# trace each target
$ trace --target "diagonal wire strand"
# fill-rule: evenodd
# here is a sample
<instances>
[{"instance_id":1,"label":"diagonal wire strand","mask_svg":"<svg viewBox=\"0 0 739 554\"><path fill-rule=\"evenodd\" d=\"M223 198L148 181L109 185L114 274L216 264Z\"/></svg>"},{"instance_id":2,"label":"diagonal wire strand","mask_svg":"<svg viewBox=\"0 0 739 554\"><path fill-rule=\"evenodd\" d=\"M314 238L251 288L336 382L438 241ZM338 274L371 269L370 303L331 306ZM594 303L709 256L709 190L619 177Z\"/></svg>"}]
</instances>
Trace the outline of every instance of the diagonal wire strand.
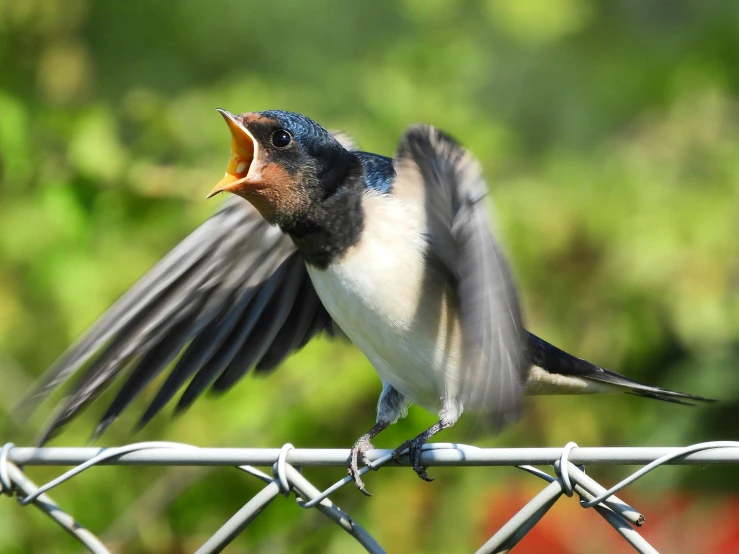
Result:
<instances>
[{"instance_id":1,"label":"diagonal wire strand","mask_svg":"<svg viewBox=\"0 0 739 554\"><path fill-rule=\"evenodd\" d=\"M679 460L692 454L717 449L739 449L739 441L716 441L700 443L671 451L650 462L607 490L602 487L568 459L579 446L568 442L554 462L556 478L531 465L517 464L518 468L547 481L553 492L543 500L526 504L530 514L524 510L515 515L480 551L491 552L508 551L530 530L555 501L559 494L577 493L584 508L592 507L603 517L639 552L657 552L628 523L641 526L645 520L641 514L615 497L615 493L662 465ZM253 498L214 535L199 552L218 552L249 524L273 498L272 492L288 495L295 491L298 505L306 509L315 507L352 535L370 552L384 552L372 536L328 500L329 496L352 481L352 477L347 476L320 492L287 460L294 448L289 442L278 451L271 476L249 465L233 465L268 484L262 492L269 491L264 498ZM51 501L45 493L97 464L113 462L124 455L143 450L180 449L201 450L193 445L170 442L142 442L115 448L104 448L73 468L40 487L36 487L26 478L18 464L10 461L14 445L10 442L0 448L0 493L13 494L14 490L25 496L18 499L21 506L33 503L88 547L91 552L102 553L108 552L99 540ZM424 462L430 465L439 460L445 465L463 465L471 459L473 464L482 465L478 456L485 451L472 446L448 443L430 443L423 446L423 451L456 451L450 462L449 456L430 455ZM383 466L392 459L392 454L382 451L382 455L361 469L360 475ZM306 465L323 464L319 461L306 461L304 456L292 455ZM51 463L43 456L38 456L35 463ZM493 462L491 456L489 464L502 465L514 464L513 460L506 463ZM624 463L626 459L614 456L614 463ZM729 461L739 462L739 456L730 456ZM257 455L254 461L266 459ZM246 449L254 453L260 449ZM607 463L596 455L595 459ZM554 484L560 492L555 494ZM726 461L720 455L717 460ZM241 457L238 461L250 459Z\"/></svg>"}]
</instances>

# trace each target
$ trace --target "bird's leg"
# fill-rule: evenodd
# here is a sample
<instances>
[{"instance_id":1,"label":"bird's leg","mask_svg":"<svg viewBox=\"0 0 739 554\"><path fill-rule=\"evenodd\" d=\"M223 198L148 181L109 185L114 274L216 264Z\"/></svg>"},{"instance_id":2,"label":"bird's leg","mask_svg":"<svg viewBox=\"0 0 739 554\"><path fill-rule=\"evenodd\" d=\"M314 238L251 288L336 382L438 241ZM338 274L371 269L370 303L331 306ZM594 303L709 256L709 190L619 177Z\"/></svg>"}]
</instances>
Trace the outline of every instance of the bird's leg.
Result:
<instances>
[{"instance_id":1,"label":"bird's leg","mask_svg":"<svg viewBox=\"0 0 739 554\"><path fill-rule=\"evenodd\" d=\"M359 473L359 458L361 457L364 464L368 463L365 457L365 453L374 448L370 440L390 425L390 421L382 419L378 421L370 430L359 438L354 444L351 450L350 462L348 470L349 475L354 479L355 486L365 495L370 496L372 495L367 491Z\"/></svg>"},{"instance_id":2,"label":"bird's leg","mask_svg":"<svg viewBox=\"0 0 739 554\"><path fill-rule=\"evenodd\" d=\"M378 403L377 423L365 434L358 439L352 448L348 472L352 477L357 488L365 495L372 496L367 491L360 477L358 465L361 456L363 462L367 464L364 454L374 448L370 440L375 436L402 417L407 414L408 403L401 393L396 390L387 382L383 381L383 388Z\"/></svg>"},{"instance_id":3,"label":"bird's leg","mask_svg":"<svg viewBox=\"0 0 739 554\"><path fill-rule=\"evenodd\" d=\"M442 430L452 426L454 424L446 419L442 419L414 438L405 442L393 451L392 456L395 461L399 462L402 454L408 448L408 455L414 470L420 478L429 482L434 480L428 477L426 471L427 467L421 465L422 446L433 436Z\"/></svg>"}]
</instances>

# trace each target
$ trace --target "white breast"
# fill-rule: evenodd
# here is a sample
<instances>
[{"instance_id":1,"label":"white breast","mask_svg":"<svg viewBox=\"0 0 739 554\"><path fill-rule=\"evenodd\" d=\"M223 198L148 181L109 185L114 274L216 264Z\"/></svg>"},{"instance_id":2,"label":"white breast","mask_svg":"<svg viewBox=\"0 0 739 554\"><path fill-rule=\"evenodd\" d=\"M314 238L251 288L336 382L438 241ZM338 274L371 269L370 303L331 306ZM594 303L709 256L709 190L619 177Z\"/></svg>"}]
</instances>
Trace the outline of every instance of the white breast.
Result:
<instances>
[{"instance_id":1,"label":"white breast","mask_svg":"<svg viewBox=\"0 0 739 554\"><path fill-rule=\"evenodd\" d=\"M308 266L308 271L318 295L329 313L347 335L367 357L383 380L389 382L410 401L433 411L439 411L446 384L457 375L460 341L455 305L447 284L425 262L424 219L419 210L409 203L390 195L369 192L364 195L365 226L360 242L348 250L341 259L324 270Z\"/></svg>"}]
</instances>

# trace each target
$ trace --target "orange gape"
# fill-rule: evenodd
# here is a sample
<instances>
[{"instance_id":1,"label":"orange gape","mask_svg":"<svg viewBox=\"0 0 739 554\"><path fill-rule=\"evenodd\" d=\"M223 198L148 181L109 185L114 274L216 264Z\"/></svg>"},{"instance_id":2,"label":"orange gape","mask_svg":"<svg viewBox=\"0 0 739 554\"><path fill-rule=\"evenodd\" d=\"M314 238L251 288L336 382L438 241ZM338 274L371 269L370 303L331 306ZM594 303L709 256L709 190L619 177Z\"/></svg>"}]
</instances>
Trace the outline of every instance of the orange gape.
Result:
<instances>
[{"instance_id":1,"label":"orange gape","mask_svg":"<svg viewBox=\"0 0 739 554\"><path fill-rule=\"evenodd\" d=\"M247 130L234 118L228 114L221 112L228 126L232 136L231 145L231 153L225 174L222 180L218 182L208 195L209 198L219 192L230 191L232 192L246 177L253 161L258 147L256 142Z\"/></svg>"}]
</instances>

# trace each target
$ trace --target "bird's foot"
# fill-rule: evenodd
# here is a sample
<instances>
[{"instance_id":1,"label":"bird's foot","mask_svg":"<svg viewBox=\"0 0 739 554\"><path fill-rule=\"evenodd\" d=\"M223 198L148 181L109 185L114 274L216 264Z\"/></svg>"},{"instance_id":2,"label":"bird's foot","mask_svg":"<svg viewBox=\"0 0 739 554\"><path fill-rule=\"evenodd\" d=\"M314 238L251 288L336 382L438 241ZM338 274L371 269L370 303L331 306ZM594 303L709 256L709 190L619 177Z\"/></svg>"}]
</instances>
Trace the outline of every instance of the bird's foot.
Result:
<instances>
[{"instance_id":1,"label":"bird's foot","mask_svg":"<svg viewBox=\"0 0 739 554\"><path fill-rule=\"evenodd\" d=\"M406 441L392 452L392 457L394 461L399 462L401 457L407 448L407 454L414 470L420 478L429 483L435 479L428 477L426 470L428 467L421 464L421 458L423 445L427 442L428 438L424 432L413 439Z\"/></svg>"},{"instance_id":2,"label":"bird's foot","mask_svg":"<svg viewBox=\"0 0 739 554\"><path fill-rule=\"evenodd\" d=\"M353 478L354 483L358 490L367 496L372 496L372 494L367 491L359 473L359 462L360 458L364 464L368 465L371 469L376 470L373 466L369 465L369 461L366 458L365 453L375 448L366 434L356 441L351 450L350 461L348 469L348 473Z\"/></svg>"}]
</instances>

